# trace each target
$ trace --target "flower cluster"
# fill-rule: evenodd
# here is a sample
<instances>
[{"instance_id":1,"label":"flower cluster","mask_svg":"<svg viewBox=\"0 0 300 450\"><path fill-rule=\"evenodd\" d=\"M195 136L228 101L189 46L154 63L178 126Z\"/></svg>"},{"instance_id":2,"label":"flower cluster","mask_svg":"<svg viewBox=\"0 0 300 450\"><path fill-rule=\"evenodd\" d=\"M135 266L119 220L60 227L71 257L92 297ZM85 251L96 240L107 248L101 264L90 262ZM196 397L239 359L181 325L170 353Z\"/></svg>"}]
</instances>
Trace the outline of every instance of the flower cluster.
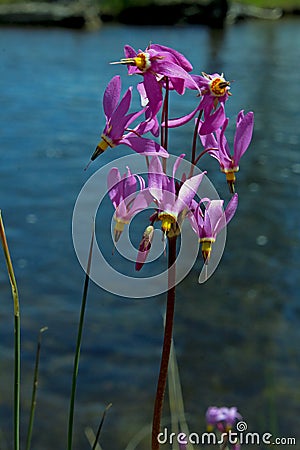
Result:
<instances>
[{"instance_id":1,"label":"flower cluster","mask_svg":"<svg viewBox=\"0 0 300 450\"><path fill-rule=\"evenodd\" d=\"M100 140L90 160L94 160L107 149L123 144L147 158L148 173L147 182L137 174L132 174L129 168L122 177L117 168L111 169L107 179L109 195L115 209L115 241L119 239L125 225L138 213L152 204L155 210L141 240L136 265L137 270L141 269L151 248L155 222L160 223L163 234L169 238L179 235L183 220L188 219L202 246L202 254L205 262L209 262L212 246L218 234L234 216L238 202L238 196L235 192L236 173L239 169L239 161L249 146L252 136L254 120L252 111L245 114L242 109L237 116L232 154L225 136L229 120L226 116L225 105L230 96L230 84L221 73L192 75L193 66L182 54L171 48L156 44L150 44L146 49L137 51L127 44L124 49L125 57L111 64L125 64L129 75L138 75L140 79L137 88L141 103L140 109L134 112L129 112L132 98L133 87L129 87L121 99L121 79L119 75L114 76L104 92L103 105L106 122ZM205 198L197 199L197 190L206 172L194 175L192 170L188 175L184 174L180 180L175 178L176 171L185 155L180 155L174 164L172 176L166 175L166 161L169 155L168 144L168 134L170 129L182 126L194 118L195 128L190 160L194 167L204 154L209 154L219 162L220 169L225 175L232 197L224 210L224 201ZM187 89L196 91L197 103L189 113L181 118L169 119L168 102L170 92L174 91L179 95L183 95ZM202 146L197 152L197 144Z\"/></svg>"},{"instance_id":2,"label":"flower cluster","mask_svg":"<svg viewBox=\"0 0 300 450\"><path fill-rule=\"evenodd\" d=\"M236 407L227 408L229 407L219 407L213 406L209 407L206 413L206 418L207 428L209 432L215 431L221 434L224 440L227 434L231 432L237 423L239 421L243 419ZM232 450L240 450L240 445L238 442L234 443L230 442Z\"/></svg>"},{"instance_id":3,"label":"flower cluster","mask_svg":"<svg viewBox=\"0 0 300 450\"><path fill-rule=\"evenodd\" d=\"M209 407L206 413L206 417L207 427L209 431L216 429L221 433L226 432L232 429L237 422L243 418L238 412L236 407L230 407L232 408L224 407L219 407L213 406Z\"/></svg>"}]
</instances>

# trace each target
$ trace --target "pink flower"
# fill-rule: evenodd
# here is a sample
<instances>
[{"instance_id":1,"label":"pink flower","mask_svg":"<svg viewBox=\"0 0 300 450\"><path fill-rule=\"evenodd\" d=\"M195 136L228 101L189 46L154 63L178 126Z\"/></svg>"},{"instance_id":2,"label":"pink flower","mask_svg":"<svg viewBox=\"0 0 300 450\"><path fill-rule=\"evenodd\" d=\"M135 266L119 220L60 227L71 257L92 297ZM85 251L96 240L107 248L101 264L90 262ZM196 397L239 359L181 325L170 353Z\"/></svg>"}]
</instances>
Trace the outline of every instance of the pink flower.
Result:
<instances>
[{"instance_id":1,"label":"pink flower","mask_svg":"<svg viewBox=\"0 0 300 450\"><path fill-rule=\"evenodd\" d=\"M176 186L174 177L177 169L184 155L181 155L176 161L173 167L173 175L170 179L164 172L160 161L158 157L153 157L150 163L148 173L148 189L158 209L157 219L162 222L162 230L166 233L170 232L172 225L180 225L186 214L188 213L190 205L195 195L204 175L206 172L201 173L183 181L183 179L180 187Z\"/></svg>"},{"instance_id":2,"label":"pink flower","mask_svg":"<svg viewBox=\"0 0 300 450\"><path fill-rule=\"evenodd\" d=\"M156 154L164 157L168 157L167 151L153 140L141 137L140 135L152 130L150 129L155 126L155 122L150 120L142 122L133 130L128 129L129 125L145 111L144 109L134 113L127 114L130 106L132 93L132 86L128 89L120 101L121 87L121 81L120 76L115 76L109 83L104 93L103 102L103 106L106 119L106 125L101 136L101 141L97 146L91 158L92 162L109 147L113 148L118 145L123 144L128 146L138 153L145 155L151 155Z\"/></svg>"},{"instance_id":3,"label":"pink flower","mask_svg":"<svg viewBox=\"0 0 300 450\"><path fill-rule=\"evenodd\" d=\"M125 225L129 223L134 216L136 214L146 208L152 200L145 188L145 183L142 177L131 173L129 168L127 168L127 175L126 173L121 177L119 170L116 168L112 168L109 173L107 178L108 194L115 208L114 218L116 222L114 233L114 238L116 243L120 237ZM137 193L137 181L139 184L139 189Z\"/></svg>"},{"instance_id":4,"label":"pink flower","mask_svg":"<svg viewBox=\"0 0 300 450\"><path fill-rule=\"evenodd\" d=\"M199 241L202 245L202 253L204 261L207 263L211 254L212 246L216 239L218 233L227 225L234 215L238 205L238 195L235 193L229 202L224 212L223 209L224 200L216 200L202 199L199 203L195 208L188 216L193 229L199 238ZM201 209L205 205L204 211Z\"/></svg>"},{"instance_id":5,"label":"pink flower","mask_svg":"<svg viewBox=\"0 0 300 450\"><path fill-rule=\"evenodd\" d=\"M231 155L229 146L226 138L225 133L229 120L228 117L224 122L222 128L210 134L204 136L200 135L201 140L204 147L207 152L212 156L219 161L220 165L221 171L225 173L227 182L232 193L234 192L235 174L239 169L239 161L248 148L252 138L254 123L254 116L253 112L248 112L245 116L243 110L241 110L237 117L236 126L236 130L234 138L233 155Z\"/></svg>"},{"instance_id":6,"label":"pink flower","mask_svg":"<svg viewBox=\"0 0 300 450\"><path fill-rule=\"evenodd\" d=\"M138 52L128 45L124 47L125 58L123 58L118 62L111 63L114 64L127 64L129 74L139 74L143 76L143 80L138 89L141 95L144 104L147 101L152 117L156 116L162 105L162 88L164 84L164 78L167 77L170 82L170 88L175 90L182 95L185 90L185 84L187 81L197 89L196 83L188 72L192 71L192 66L186 58L179 52L171 48L156 44L150 44L145 51L139 50Z\"/></svg>"},{"instance_id":7,"label":"pink flower","mask_svg":"<svg viewBox=\"0 0 300 450\"><path fill-rule=\"evenodd\" d=\"M199 130L199 134L204 135L211 133L221 127L225 119L225 110L224 105L229 95L230 83L226 81L223 74L219 74L217 73L210 75L203 73L203 76L197 75L192 75L194 83L186 82L186 88L195 89L195 82L201 93L201 100L198 106L190 113L180 118L168 120L168 126L172 128L183 125L189 121L195 116L197 112L203 110L204 121L203 119Z\"/></svg>"}]
</instances>

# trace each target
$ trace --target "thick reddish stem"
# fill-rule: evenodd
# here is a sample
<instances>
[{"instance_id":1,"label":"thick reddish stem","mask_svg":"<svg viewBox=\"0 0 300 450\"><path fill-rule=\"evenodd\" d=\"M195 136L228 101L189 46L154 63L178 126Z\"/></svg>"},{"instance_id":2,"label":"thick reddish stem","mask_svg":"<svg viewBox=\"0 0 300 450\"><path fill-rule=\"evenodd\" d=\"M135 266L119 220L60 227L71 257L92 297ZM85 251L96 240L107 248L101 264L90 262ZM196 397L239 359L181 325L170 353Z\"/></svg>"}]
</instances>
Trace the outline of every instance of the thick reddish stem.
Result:
<instances>
[{"instance_id":1,"label":"thick reddish stem","mask_svg":"<svg viewBox=\"0 0 300 450\"><path fill-rule=\"evenodd\" d=\"M170 353L172 339L175 304L176 256L176 236L168 239L168 283L167 300L164 337L161 359L160 370L158 379L156 395L153 415L152 434L152 450L159 450L160 447L158 437L160 431L162 411L167 378Z\"/></svg>"}]
</instances>

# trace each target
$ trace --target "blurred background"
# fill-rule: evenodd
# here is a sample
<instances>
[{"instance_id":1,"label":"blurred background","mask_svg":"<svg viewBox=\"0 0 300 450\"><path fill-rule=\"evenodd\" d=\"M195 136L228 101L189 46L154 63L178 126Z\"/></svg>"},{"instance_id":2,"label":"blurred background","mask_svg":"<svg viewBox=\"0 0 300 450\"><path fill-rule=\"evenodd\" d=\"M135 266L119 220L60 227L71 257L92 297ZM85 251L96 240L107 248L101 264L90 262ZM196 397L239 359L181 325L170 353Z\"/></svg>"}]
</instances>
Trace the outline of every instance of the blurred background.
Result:
<instances>
[{"instance_id":1,"label":"blurred background","mask_svg":"<svg viewBox=\"0 0 300 450\"><path fill-rule=\"evenodd\" d=\"M232 145L235 118L240 109L255 112L255 130L251 147L242 159L237 184L240 202L237 214L229 226L225 252L216 273L203 286L197 283L201 259L178 287L174 335L187 417L191 431L199 433L205 430L204 414L208 406L237 406L250 431L297 438L299 449L300 380L299 227L300 167L299 150L300 141L299 112L300 29L298 16L284 15L280 20L250 19L216 28L195 24L137 26L112 22L92 31L61 28L3 26L0 30L1 98L0 119L1 125L0 204L20 292L22 339L22 437L27 427L37 334L41 327L49 326L43 336L37 410L32 449L65 449L72 366L84 275L73 248L71 228L74 204L83 185L94 172L109 161L130 152L125 147L109 150L84 171L104 126L102 96L109 79L119 72L122 76L123 91L138 79L128 77L126 68L108 65L122 57L125 43L144 50L150 41L172 47L184 54L193 64L194 72L223 72L231 84L232 97L227 103L227 115L232 119L227 138ZM113 404L107 416L101 438L103 450L124 449L132 438L151 422L162 340L164 296L134 301L114 296L91 283L88 301L79 374L75 421L74 449L89 448L84 429L90 425L95 431L107 403ZM0 256L0 339L1 353L0 376L0 449L10 449L12 439L13 359L13 309L4 258ZM190 151L193 127L191 123L170 135L170 152L176 155ZM200 161L223 198L229 199L226 184L216 162L207 156ZM171 96L171 116L175 117L194 108L194 96L181 97ZM112 244L109 229L102 228L107 243L104 249L111 256ZM122 270L134 275L133 264L129 262ZM149 449L147 436L136 448ZM107 200L107 214L110 218L114 210ZM167 424L169 411L166 403L164 416ZM102 218L97 217L99 231Z\"/></svg>"}]
</instances>

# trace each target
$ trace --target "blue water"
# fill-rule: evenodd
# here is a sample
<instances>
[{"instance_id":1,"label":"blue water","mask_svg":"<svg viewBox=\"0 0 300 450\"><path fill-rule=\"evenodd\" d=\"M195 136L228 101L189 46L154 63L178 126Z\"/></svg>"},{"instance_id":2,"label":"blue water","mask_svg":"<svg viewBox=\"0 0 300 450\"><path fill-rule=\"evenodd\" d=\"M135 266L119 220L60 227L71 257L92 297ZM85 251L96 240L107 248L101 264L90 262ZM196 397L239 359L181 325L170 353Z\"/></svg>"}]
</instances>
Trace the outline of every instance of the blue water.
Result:
<instances>
[{"instance_id":1,"label":"blue water","mask_svg":"<svg viewBox=\"0 0 300 450\"><path fill-rule=\"evenodd\" d=\"M71 230L72 211L79 191L91 174L110 159L124 154L125 149L115 149L113 155L107 152L84 171L103 128L102 96L106 83L120 70L123 75L123 90L132 81L121 68L107 64L120 58L126 43L143 50L150 41L174 47L188 57L197 72L223 72L232 83L232 94L226 113L233 118L241 108L255 111L255 132L251 148L243 159L238 177L239 211L229 228L225 254L214 276L204 285L197 285L200 262L177 288L177 304L174 335L187 414L191 431L203 432L203 415L209 405L237 405L251 431L268 431L278 436L295 436L299 439L299 380L300 376L299 327L300 320L299 279L300 114L298 105L300 96L299 72L300 68L299 23L298 19L286 19L279 22L251 21L229 27L223 31L211 31L203 27L140 28L119 26L106 26L94 33L54 29L0 28L1 99L0 118L1 128L0 203L19 286L22 316L22 437L26 431L37 332L43 326L49 326L43 337L37 411L32 449L65 448L68 405L73 355L84 275L73 249ZM104 406L112 402L102 436L103 450L122 449L151 419L161 345L163 297L137 301L115 297L92 283L89 294L78 386L74 449L87 447L84 428L90 426L96 429ZM12 305L3 256L0 258L0 333L1 361L0 428L4 449L11 447L11 429L13 334ZM191 139L190 131L181 130L177 140L171 138L172 153L177 154L188 151ZM216 163L207 158L203 160L203 168L207 167L222 195L228 195ZM171 105L174 115L181 113L182 104L177 97ZM146 438L138 449L149 449ZM106 250L110 255L112 243L108 241Z\"/></svg>"}]
</instances>

